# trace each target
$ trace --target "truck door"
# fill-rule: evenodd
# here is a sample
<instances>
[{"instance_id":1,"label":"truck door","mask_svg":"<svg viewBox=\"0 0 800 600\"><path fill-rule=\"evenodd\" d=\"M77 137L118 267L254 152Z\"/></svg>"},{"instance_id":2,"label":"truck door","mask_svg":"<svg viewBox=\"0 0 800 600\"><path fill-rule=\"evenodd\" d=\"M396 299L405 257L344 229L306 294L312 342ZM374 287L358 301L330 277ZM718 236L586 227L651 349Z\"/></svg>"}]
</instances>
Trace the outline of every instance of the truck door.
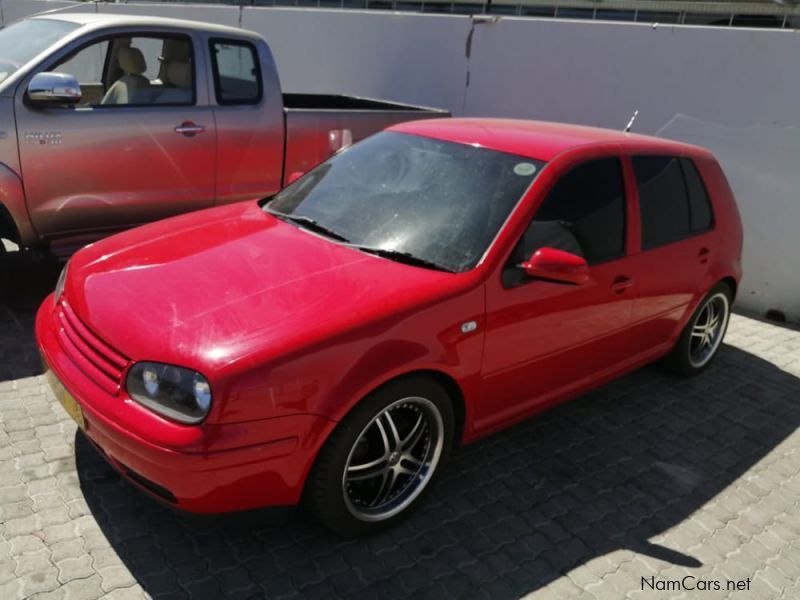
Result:
<instances>
[{"instance_id":1,"label":"truck door","mask_svg":"<svg viewBox=\"0 0 800 600\"><path fill-rule=\"evenodd\" d=\"M214 91L213 111L218 132L218 164L217 203L222 204L272 195L281 189L283 171L285 132L283 100L275 64L267 45L258 39L212 37L208 42L208 47Z\"/></svg>"},{"instance_id":2,"label":"truck door","mask_svg":"<svg viewBox=\"0 0 800 600\"><path fill-rule=\"evenodd\" d=\"M18 138L24 187L32 221L40 236L50 238L90 231L110 231L213 205L215 190L216 146L213 118L208 102L204 54L195 51L192 39L184 33L148 31L117 33L85 40L44 64L36 72L53 71L74 75L81 84L82 97L78 106L43 106L32 103L26 96L27 80L19 87L15 101Z\"/></svg>"}]
</instances>

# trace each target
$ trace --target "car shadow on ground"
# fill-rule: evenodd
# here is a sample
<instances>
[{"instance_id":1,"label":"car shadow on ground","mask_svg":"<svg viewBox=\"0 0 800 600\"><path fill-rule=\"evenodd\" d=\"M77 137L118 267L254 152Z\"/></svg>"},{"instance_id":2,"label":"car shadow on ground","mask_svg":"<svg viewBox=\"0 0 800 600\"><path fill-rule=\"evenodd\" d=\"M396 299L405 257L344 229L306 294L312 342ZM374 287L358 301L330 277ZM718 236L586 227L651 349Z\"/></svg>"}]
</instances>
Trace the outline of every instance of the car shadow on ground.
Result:
<instances>
[{"instance_id":1,"label":"car shadow on ground","mask_svg":"<svg viewBox=\"0 0 800 600\"><path fill-rule=\"evenodd\" d=\"M616 549L628 549L689 568L702 566L697 558L647 541L689 517L794 431L800 421L800 406L795 400L800 381L770 363L731 346L724 346L712 368L693 380L676 379L653 367L641 370L524 423L459 451L417 513L391 531L363 540L341 540L325 532L302 510L278 525L253 515L199 518L177 514L140 494L119 477L80 434L76 438L76 464L86 501L109 542L144 589L155 597L398 597L516 598L535 590L593 558Z\"/></svg>"}]
</instances>

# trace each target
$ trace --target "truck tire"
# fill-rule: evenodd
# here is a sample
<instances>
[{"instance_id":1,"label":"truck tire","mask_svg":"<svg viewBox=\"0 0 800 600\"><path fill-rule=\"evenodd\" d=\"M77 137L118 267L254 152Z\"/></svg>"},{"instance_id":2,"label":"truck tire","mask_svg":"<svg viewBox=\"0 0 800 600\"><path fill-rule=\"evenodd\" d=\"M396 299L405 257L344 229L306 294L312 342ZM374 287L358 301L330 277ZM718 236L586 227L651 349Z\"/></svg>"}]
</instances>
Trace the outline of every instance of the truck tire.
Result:
<instances>
[{"instance_id":1,"label":"truck tire","mask_svg":"<svg viewBox=\"0 0 800 600\"><path fill-rule=\"evenodd\" d=\"M2 239L0 237L0 303L4 303L10 295L10 264L7 251Z\"/></svg>"}]
</instances>

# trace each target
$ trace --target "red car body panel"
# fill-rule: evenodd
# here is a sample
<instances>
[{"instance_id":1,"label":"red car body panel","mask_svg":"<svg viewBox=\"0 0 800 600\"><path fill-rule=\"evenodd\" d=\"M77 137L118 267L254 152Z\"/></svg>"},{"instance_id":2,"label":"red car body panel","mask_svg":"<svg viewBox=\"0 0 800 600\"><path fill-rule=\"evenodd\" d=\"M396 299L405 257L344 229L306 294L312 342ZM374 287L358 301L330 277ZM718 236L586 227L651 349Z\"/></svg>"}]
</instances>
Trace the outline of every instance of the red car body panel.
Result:
<instances>
[{"instance_id":1,"label":"red car body panel","mask_svg":"<svg viewBox=\"0 0 800 600\"><path fill-rule=\"evenodd\" d=\"M340 420L369 392L402 374L425 371L440 379L454 397L462 427L461 440L465 444L666 354L704 294L720 279L740 279L741 226L730 188L713 156L705 150L664 140L574 126L498 120L432 120L395 125L394 131L483 146L548 162L475 269L456 274L425 269L366 254L278 220L251 202L206 210L147 225L91 245L73 256L63 296L88 330L128 360L125 372L134 361L157 361L197 370L209 380L215 398L209 415L200 426L179 425L148 410L129 398L123 384L115 394L102 389L70 356L59 339L61 306L48 297L37 315L36 334L45 361L85 411L87 434L126 476L132 472L172 492L176 506L201 513L297 503L317 452ZM504 288L500 273L519 237L553 184L574 165L594 157L621 156L627 199L626 257L590 267L590 281L580 287L544 281L511 289ZM648 252L641 251L637 189L629 156L636 153L681 155L694 159L714 204L715 227L709 232ZM461 331L468 320L476 323L475 331Z\"/></svg>"}]
</instances>

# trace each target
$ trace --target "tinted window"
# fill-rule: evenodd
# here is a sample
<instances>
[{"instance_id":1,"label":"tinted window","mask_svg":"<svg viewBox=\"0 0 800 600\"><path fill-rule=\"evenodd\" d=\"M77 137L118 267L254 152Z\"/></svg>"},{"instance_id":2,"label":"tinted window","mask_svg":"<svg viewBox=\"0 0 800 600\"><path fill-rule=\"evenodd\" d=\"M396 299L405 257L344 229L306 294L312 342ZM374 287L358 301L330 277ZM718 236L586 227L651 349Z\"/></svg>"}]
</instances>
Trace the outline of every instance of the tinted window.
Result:
<instances>
[{"instance_id":1,"label":"tinted window","mask_svg":"<svg viewBox=\"0 0 800 600\"><path fill-rule=\"evenodd\" d=\"M690 207L690 228L693 233L698 233L710 229L713 223L713 217L710 203L706 189L694 164L691 160L683 158L681 162L686 181Z\"/></svg>"},{"instance_id":2,"label":"tinted window","mask_svg":"<svg viewBox=\"0 0 800 600\"><path fill-rule=\"evenodd\" d=\"M247 42L224 40L216 40L211 42L211 53L213 65L217 103L222 104L255 104L261 100L261 82L256 51L253 45Z\"/></svg>"},{"instance_id":3,"label":"tinted window","mask_svg":"<svg viewBox=\"0 0 800 600\"><path fill-rule=\"evenodd\" d=\"M528 259L535 250L544 247L556 248L584 257L590 265L622 256L624 252L625 228L625 204L624 187L620 163L617 158L606 158L585 163L573 169L559 180L538 209L533 220L515 249L511 260L514 265Z\"/></svg>"},{"instance_id":4,"label":"tinted window","mask_svg":"<svg viewBox=\"0 0 800 600\"><path fill-rule=\"evenodd\" d=\"M704 186L693 164L689 160L666 156L639 156L632 159L638 187L642 227L642 247L647 250L687 238L693 233L703 231L710 227L712 219L710 207Z\"/></svg>"}]
</instances>

